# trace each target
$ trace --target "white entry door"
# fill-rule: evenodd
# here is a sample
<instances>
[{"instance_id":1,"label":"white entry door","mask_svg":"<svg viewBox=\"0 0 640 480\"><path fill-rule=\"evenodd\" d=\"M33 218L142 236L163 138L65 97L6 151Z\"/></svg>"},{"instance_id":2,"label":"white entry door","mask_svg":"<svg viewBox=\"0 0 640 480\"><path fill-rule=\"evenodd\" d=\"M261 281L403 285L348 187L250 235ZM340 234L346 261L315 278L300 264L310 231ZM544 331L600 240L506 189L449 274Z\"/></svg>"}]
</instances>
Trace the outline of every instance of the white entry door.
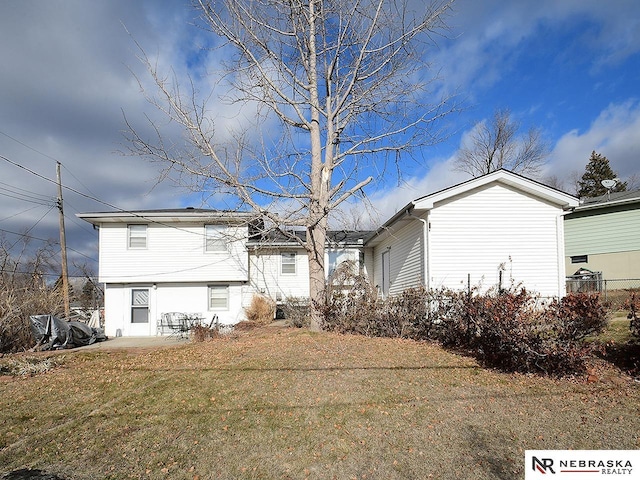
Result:
<instances>
[{"instance_id":1,"label":"white entry door","mask_svg":"<svg viewBox=\"0 0 640 480\"><path fill-rule=\"evenodd\" d=\"M147 336L151 334L150 313L150 290L147 288L131 288L130 319L130 327L129 331L131 336Z\"/></svg>"}]
</instances>

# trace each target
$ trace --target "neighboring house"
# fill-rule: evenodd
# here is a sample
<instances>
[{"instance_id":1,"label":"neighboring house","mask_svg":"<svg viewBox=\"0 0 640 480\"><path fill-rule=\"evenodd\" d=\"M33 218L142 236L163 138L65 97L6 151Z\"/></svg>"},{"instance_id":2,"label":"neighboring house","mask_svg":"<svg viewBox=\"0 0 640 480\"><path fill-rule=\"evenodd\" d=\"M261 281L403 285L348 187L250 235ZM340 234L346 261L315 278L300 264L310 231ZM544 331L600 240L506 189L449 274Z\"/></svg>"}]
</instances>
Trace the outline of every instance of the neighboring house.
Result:
<instances>
[{"instance_id":1,"label":"neighboring house","mask_svg":"<svg viewBox=\"0 0 640 480\"><path fill-rule=\"evenodd\" d=\"M365 242L366 247L373 247L373 281L383 294L396 294L409 287L420 285L435 289L439 288L464 289L477 286L486 289L496 286L508 287L512 284L519 284L546 297L565 296L565 286L563 217L569 209L578 205L578 198L504 170L500 170L489 174L414 200L396 214Z\"/></svg>"},{"instance_id":2,"label":"neighboring house","mask_svg":"<svg viewBox=\"0 0 640 480\"><path fill-rule=\"evenodd\" d=\"M594 272L602 272L602 279L640 279L640 191L614 193L594 198L581 199L580 205L565 217L566 259L566 270L569 275L585 268Z\"/></svg>"},{"instance_id":3,"label":"neighboring house","mask_svg":"<svg viewBox=\"0 0 640 480\"><path fill-rule=\"evenodd\" d=\"M244 310L255 295L265 295L280 303L291 297L309 297L308 261L303 245L305 232L296 231L262 234L251 213L187 208L183 209L128 212L85 213L77 215L99 229L99 281L105 285L105 333L109 336L156 335L163 314L174 312L188 313L209 322L215 317L221 324L234 324L244 319ZM484 288L518 283L545 296L563 296L565 283L563 217L567 210L578 205L577 198L503 170L490 174L418 199L410 203L375 232L328 231L325 264L328 277L343 262L356 272L366 274L382 295L395 294L409 287L423 285L429 288L445 287L459 289L480 285Z\"/></svg>"}]
</instances>

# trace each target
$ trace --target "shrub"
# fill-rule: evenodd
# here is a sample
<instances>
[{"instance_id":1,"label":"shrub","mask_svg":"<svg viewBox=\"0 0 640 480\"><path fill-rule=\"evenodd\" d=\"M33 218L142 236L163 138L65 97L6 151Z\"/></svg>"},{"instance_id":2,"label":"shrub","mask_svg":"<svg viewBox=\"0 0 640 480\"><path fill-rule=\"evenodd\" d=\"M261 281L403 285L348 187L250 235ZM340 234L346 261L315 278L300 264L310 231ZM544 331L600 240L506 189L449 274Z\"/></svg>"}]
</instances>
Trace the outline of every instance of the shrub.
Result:
<instances>
[{"instance_id":1,"label":"shrub","mask_svg":"<svg viewBox=\"0 0 640 480\"><path fill-rule=\"evenodd\" d=\"M475 289L468 293L445 290L428 291L421 287L409 289L398 295L382 300L364 278L354 278L350 286L330 287L323 310L325 329L346 333L354 333L372 336L401 337L419 340L431 339L441 342L445 347L465 349L487 366L514 372L543 372L550 375L560 375L584 371L586 358L596 345L582 343L584 337L601 331L607 323L606 312L597 295L575 294L541 308L539 298L523 289L496 290L481 294Z\"/></svg>"},{"instance_id":2,"label":"shrub","mask_svg":"<svg viewBox=\"0 0 640 480\"><path fill-rule=\"evenodd\" d=\"M438 338L446 345L469 349L485 365L511 372L543 372L550 375L561 375L585 371L585 360L597 346L583 343L582 339L587 335L600 332L606 326L607 314L597 295L572 294L543 308L539 306L538 298L524 289L511 290L469 296L462 302L457 298L455 315L449 315L443 322Z\"/></svg>"},{"instance_id":3,"label":"shrub","mask_svg":"<svg viewBox=\"0 0 640 480\"><path fill-rule=\"evenodd\" d=\"M195 342L202 342L206 341L210 339L217 338L219 334L218 328L210 328L205 325L194 325L191 329L192 340Z\"/></svg>"},{"instance_id":4,"label":"shrub","mask_svg":"<svg viewBox=\"0 0 640 480\"><path fill-rule=\"evenodd\" d=\"M262 295L254 295L250 304L249 307L245 308L245 313L248 321L261 325L265 325L272 322L275 316L275 312L276 306L274 301Z\"/></svg>"},{"instance_id":5,"label":"shrub","mask_svg":"<svg viewBox=\"0 0 640 480\"><path fill-rule=\"evenodd\" d=\"M19 357L6 359L6 362L0 361L0 375L23 376L32 376L45 373L57 366L64 364L64 356L58 356L56 357Z\"/></svg>"},{"instance_id":6,"label":"shrub","mask_svg":"<svg viewBox=\"0 0 640 480\"><path fill-rule=\"evenodd\" d=\"M47 285L44 280L46 272L49 268L51 259L56 257L53 249L48 245L31 252L25 243L23 251L17 254L12 254L4 239L0 238L0 353L12 353L27 350L35 345L35 340L31 332L29 321L29 315L48 314L58 315L64 312L62 291L54 286Z\"/></svg>"},{"instance_id":7,"label":"shrub","mask_svg":"<svg viewBox=\"0 0 640 480\"><path fill-rule=\"evenodd\" d=\"M282 309L287 325L294 327L301 328L310 326L310 301L308 298L298 297L287 297L286 302L282 305Z\"/></svg>"}]
</instances>

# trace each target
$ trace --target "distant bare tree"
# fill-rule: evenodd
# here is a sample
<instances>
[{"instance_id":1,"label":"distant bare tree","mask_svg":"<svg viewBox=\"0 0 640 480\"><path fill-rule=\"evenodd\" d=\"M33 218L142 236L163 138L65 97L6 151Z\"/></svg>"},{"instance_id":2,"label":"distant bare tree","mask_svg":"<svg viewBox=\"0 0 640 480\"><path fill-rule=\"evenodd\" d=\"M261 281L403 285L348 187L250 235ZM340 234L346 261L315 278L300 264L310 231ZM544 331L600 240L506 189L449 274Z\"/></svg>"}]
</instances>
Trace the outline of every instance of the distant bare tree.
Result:
<instances>
[{"instance_id":1,"label":"distant bare tree","mask_svg":"<svg viewBox=\"0 0 640 480\"><path fill-rule=\"evenodd\" d=\"M467 173L475 178L503 168L521 174L536 178L549 153L549 147L542 137L540 130L532 128L524 134L520 135L520 124L513 119L509 110L497 110L490 121L483 121L478 123L471 134L469 143L463 146L459 152L455 164L456 170Z\"/></svg>"},{"instance_id":2,"label":"distant bare tree","mask_svg":"<svg viewBox=\"0 0 640 480\"><path fill-rule=\"evenodd\" d=\"M335 209L374 180L371 172L382 170L387 159L396 162L400 154L441 140L436 122L451 110L447 99L433 99L431 84L436 79L425 59L436 37L446 30L445 20L454 0L432 0L424 3L401 0L196 0L203 27L235 53L211 84L231 83L230 100L238 107L255 106L254 124L228 132L215 123L215 108L202 101L194 85L181 85L172 77L166 77L143 52L142 59L158 87L158 96L147 98L183 129L187 142L172 142L158 122L152 124L153 140L130 125L132 152L163 163L163 177L173 172L197 189L231 193L245 207L262 216L266 226L305 226L307 234L303 245L308 255L313 330L321 328L321 314L314 306L321 301L325 283L324 254L328 217Z\"/></svg>"},{"instance_id":3,"label":"distant bare tree","mask_svg":"<svg viewBox=\"0 0 640 480\"><path fill-rule=\"evenodd\" d=\"M44 278L54 270L55 258L57 254L52 242L33 249L25 235L20 242L9 242L4 238L0 238L0 353L22 351L32 346L35 342L31 333L28 316L47 313L54 314L64 313L62 292L48 285Z\"/></svg>"}]
</instances>

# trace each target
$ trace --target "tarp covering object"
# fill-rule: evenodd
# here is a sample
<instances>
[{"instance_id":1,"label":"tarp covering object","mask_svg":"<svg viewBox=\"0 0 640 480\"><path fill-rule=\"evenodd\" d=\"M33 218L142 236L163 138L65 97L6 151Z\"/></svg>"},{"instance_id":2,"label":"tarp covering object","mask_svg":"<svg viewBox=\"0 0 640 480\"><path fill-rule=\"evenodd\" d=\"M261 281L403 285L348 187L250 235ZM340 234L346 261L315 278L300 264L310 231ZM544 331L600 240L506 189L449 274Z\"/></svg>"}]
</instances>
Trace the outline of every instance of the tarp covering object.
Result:
<instances>
[{"instance_id":1,"label":"tarp covering object","mask_svg":"<svg viewBox=\"0 0 640 480\"><path fill-rule=\"evenodd\" d=\"M43 348L47 350L75 348L92 344L99 341L103 341L107 339L103 331L99 328L94 328L90 327L84 323L76 321L67 321L59 319L52 315L35 315L30 317L30 323L31 329L38 345L47 345Z\"/></svg>"}]
</instances>

